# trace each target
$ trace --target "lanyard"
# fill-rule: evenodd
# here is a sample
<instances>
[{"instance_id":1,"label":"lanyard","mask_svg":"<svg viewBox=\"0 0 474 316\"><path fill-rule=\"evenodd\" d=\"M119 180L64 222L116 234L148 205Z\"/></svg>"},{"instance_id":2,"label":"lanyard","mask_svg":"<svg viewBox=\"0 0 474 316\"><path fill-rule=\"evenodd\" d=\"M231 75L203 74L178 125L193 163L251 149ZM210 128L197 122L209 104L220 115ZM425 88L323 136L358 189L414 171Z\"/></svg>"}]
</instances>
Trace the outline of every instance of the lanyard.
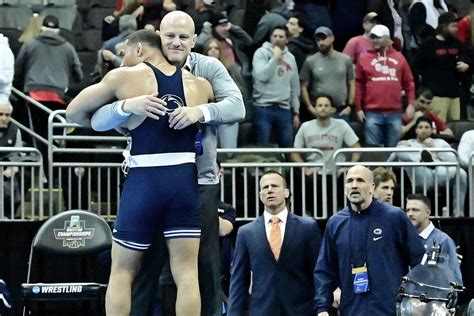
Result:
<instances>
[{"instance_id":1,"label":"lanyard","mask_svg":"<svg viewBox=\"0 0 474 316\"><path fill-rule=\"evenodd\" d=\"M363 219L362 223L358 224L357 225L363 224L365 226L365 241L363 235L357 236L353 236L354 229L352 227L356 225L353 221L353 216L368 216L364 214L357 214L350 209L349 226L349 256L352 269L353 268L361 267L367 263L367 257L369 241L369 228L370 224L367 219ZM360 231L359 229L355 231Z\"/></svg>"}]
</instances>

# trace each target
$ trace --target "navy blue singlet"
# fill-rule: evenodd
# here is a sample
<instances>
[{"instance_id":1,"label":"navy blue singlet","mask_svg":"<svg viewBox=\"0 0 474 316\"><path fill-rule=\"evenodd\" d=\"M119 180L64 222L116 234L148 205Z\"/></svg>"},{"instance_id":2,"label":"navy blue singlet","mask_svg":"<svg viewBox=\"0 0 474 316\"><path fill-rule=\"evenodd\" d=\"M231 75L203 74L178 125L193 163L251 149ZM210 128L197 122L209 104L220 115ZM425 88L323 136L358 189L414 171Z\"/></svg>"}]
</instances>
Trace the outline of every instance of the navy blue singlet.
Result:
<instances>
[{"instance_id":1,"label":"navy blue singlet","mask_svg":"<svg viewBox=\"0 0 474 316\"><path fill-rule=\"evenodd\" d=\"M195 148L194 144L197 128L193 125L180 130L175 130L169 127L168 114L157 120L147 118L137 127L130 131L132 139L131 155L130 160L132 164L125 182L114 232L114 241L127 248L139 251L143 251L148 248L157 230L163 229L165 238L200 238L199 209L199 196L195 160ZM179 107L186 105L181 69L177 68L173 75L167 76L151 64L146 63L153 71L158 83L159 97L167 102L167 106L170 112Z\"/></svg>"}]
</instances>

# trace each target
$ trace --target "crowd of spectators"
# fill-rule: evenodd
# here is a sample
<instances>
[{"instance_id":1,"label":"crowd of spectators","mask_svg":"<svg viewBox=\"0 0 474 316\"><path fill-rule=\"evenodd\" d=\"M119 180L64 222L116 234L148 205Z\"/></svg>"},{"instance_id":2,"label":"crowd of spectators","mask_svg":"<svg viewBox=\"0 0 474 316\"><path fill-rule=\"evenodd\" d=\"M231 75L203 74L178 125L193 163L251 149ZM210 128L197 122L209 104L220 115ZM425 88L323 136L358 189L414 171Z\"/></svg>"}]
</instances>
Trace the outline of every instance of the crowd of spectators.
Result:
<instances>
[{"instance_id":1,"label":"crowd of spectators","mask_svg":"<svg viewBox=\"0 0 474 316\"><path fill-rule=\"evenodd\" d=\"M194 50L218 59L224 64L242 92L247 110L246 122L252 125L258 146L267 146L274 143L281 147L308 147L323 150L326 162L335 150L355 145L396 147L402 139L415 139L415 122L423 115L433 120L432 139L442 138L455 149L462 135L455 135L446 123L467 119L471 100L470 90L473 64L470 13L462 7L452 5L447 1L367 1L365 5L339 2L329 10L330 1L235 1L230 3L208 0L184 1L174 0L119 0L109 12L100 17L102 45L98 49L91 83L99 80L105 73L121 64L121 43L127 35L141 28L157 29L163 14L178 9L187 11L195 19L197 40ZM15 85L52 110L64 108L70 97L74 96L73 81L84 83L90 73L83 73L77 51L84 50L76 42L68 43L69 38L59 31L63 27L58 19L51 15L45 17L35 15L25 27L23 35L18 39L24 44L16 57ZM316 97L322 94L327 95L335 112L331 113L332 119L342 119L349 123L344 129L354 129L357 141L335 138L337 145L321 145L313 141L302 143L300 135L311 126L314 118L318 118L316 111ZM0 35L1 58L8 63L2 63L0 96L8 97L12 81L12 54L8 52L8 38ZM219 143L221 148L234 148L248 145L248 141L239 136L239 123L219 126ZM44 112L32 105L32 120L36 133L47 137ZM341 26L342 15L340 6L344 4L354 9L352 19L345 25L354 25L350 31ZM89 20L84 15L84 5L78 3L83 20ZM322 130L318 137L327 141L327 133ZM83 61L82 68L91 67ZM461 156L461 161L469 160Z\"/></svg>"},{"instance_id":2,"label":"crowd of spectators","mask_svg":"<svg viewBox=\"0 0 474 316\"><path fill-rule=\"evenodd\" d=\"M359 29L349 33L341 31L341 21L330 14L329 1L250 1L242 9L235 5L222 8L215 1L197 0L191 7L172 0L155 1L120 0L109 16L104 16L102 34L103 45L96 53L96 80L121 64L121 43L128 34L143 28L157 29L163 13L186 8L195 19L197 39L195 50L220 60L241 89L248 112L247 122L253 122L257 145L266 146L275 141L280 147L315 148L323 151L323 156L293 154L288 159L297 162L324 162L330 171L333 166L332 155L338 148L369 146L421 148L426 150L413 153L395 153L388 159L411 162L457 162L453 153L437 153L428 149L457 147L461 165L467 169L473 149L474 130L467 131L460 139L446 123L466 119L473 65L471 29L470 15L462 17L442 0L432 2L414 0L406 11L411 32L409 39L403 36L403 9L399 1L367 1L366 10L359 12ZM339 302L342 314L354 314L356 307L364 306L368 313L393 314L393 304L384 304L396 298L385 289L396 290L398 281L408 268L420 262L423 248L408 218L425 241L433 231L449 244L451 263L458 274L459 267L454 260L453 243L433 227L429 219L431 205L426 198L418 195L409 197L408 217L391 206L397 181L395 174L389 170L377 169L373 173L364 167L358 166L350 170L345 181L345 193L350 202L349 206L329 220L320 251L319 232L315 223L289 215L285 201L290 194L283 176L275 172L265 175L260 181L261 197L267 213L260 219L266 225L265 236L270 241L271 253L264 249L267 261L273 266L288 260L291 272L297 262L311 290L304 294L310 302L316 297L316 311L324 315L335 301ZM19 88L52 110L64 108L71 96L67 94L73 79L79 83L83 78L80 60L75 47L59 34L59 20L53 16L45 16L38 33L24 43L16 59L15 76ZM243 311L251 276L256 290L266 282L268 264L250 276L250 266L261 265L263 260L248 249L261 247L257 237L264 231L254 231L257 221L239 231L236 260L230 282L230 310ZM460 179L460 206L455 193L452 205L454 215L462 216L468 184L466 170L434 166L406 169L408 177L419 191L433 188L436 183L452 187L457 173ZM0 34L0 58L8 62L0 64L0 117L9 117L13 111L8 101L13 80L13 54L8 47L8 39ZM275 293L271 301L254 291L250 309L258 313L270 311L277 306L282 313L292 310L279 300L279 289L269 286ZM222 148L234 148L244 144L238 144L239 123L219 126L219 143ZM369 296L374 296L376 304L365 304L366 296L356 294L368 292L368 288L352 288L354 268L367 277L366 262L373 277ZM300 237L306 247L297 242L286 250L283 238L285 229L293 229L291 220L306 226L309 234ZM367 231L373 232L374 243L382 234L381 226L392 244L379 249L378 244L368 249L363 245ZM33 112L34 129L42 136L46 137L44 112ZM7 135L16 137L15 144L20 139L9 121L0 126ZM387 278L382 270L386 260L396 270ZM366 259L356 254L347 256L348 248L366 251ZM307 168L301 176L313 176L315 169ZM352 128L363 123L363 133L357 134ZM355 152L350 159L356 163L362 157ZM313 268L316 264L316 287L312 283ZM337 234L340 227L348 228L344 236ZM305 307L310 315L314 310L310 303ZM293 255L300 251L308 251L307 256ZM350 216L357 222L352 232ZM272 194L276 194L279 203L276 208ZM422 212L420 220L414 212ZM274 229L278 237L272 237Z\"/></svg>"}]
</instances>

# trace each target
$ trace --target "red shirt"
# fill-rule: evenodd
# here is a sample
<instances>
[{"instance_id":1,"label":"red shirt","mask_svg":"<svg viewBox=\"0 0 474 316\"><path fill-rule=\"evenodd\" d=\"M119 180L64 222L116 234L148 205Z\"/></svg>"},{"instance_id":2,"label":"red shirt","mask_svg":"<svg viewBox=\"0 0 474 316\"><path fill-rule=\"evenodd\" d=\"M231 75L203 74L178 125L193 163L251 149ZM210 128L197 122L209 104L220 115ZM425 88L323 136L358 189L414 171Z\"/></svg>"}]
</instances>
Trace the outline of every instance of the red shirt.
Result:
<instances>
[{"instance_id":1,"label":"red shirt","mask_svg":"<svg viewBox=\"0 0 474 316\"><path fill-rule=\"evenodd\" d=\"M349 40L344 48L343 53L347 55L351 58L353 64L357 64L360 55L367 52L367 51L372 49L372 44L369 39L362 35L351 38L350 40Z\"/></svg>"},{"instance_id":2,"label":"red shirt","mask_svg":"<svg viewBox=\"0 0 474 316\"><path fill-rule=\"evenodd\" d=\"M444 121L437 115L435 113L431 112L425 112L425 115L433 121L436 127L437 132L440 132L445 130L448 128ZM403 125L406 125L410 123L411 121L411 119L405 114L404 113L402 117Z\"/></svg>"},{"instance_id":3,"label":"red shirt","mask_svg":"<svg viewBox=\"0 0 474 316\"><path fill-rule=\"evenodd\" d=\"M30 97L37 101L42 102L42 101L47 102L56 102L65 105L66 103L59 93L52 91L30 91L29 93Z\"/></svg>"},{"instance_id":4,"label":"red shirt","mask_svg":"<svg viewBox=\"0 0 474 316\"><path fill-rule=\"evenodd\" d=\"M466 16L458 22L458 37L461 42L467 45L470 45L471 39L471 20L469 15Z\"/></svg>"},{"instance_id":5,"label":"red shirt","mask_svg":"<svg viewBox=\"0 0 474 316\"><path fill-rule=\"evenodd\" d=\"M414 83L411 70L406 60L402 54L391 48L384 52L378 52L371 50L361 55L356 65L356 82L354 103L357 111L363 110L373 111L386 114L397 113L402 113L402 89L406 92L410 105L414 100Z\"/></svg>"}]
</instances>

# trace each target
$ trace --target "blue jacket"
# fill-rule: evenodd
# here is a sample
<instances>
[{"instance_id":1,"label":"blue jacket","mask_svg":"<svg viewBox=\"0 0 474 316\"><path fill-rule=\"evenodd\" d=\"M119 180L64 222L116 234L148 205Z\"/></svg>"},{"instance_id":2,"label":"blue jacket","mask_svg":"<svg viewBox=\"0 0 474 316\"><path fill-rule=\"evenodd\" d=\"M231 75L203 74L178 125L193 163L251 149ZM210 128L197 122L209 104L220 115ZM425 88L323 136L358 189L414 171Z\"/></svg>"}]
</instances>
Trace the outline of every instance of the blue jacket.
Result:
<instances>
[{"instance_id":1,"label":"blue jacket","mask_svg":"<svg viewBox=\"0 0 474 316\"><path fill-rule=\"evenodd\" d=\"M248 224L241 227L238 232L233 263L231 273L228 316L239 316L244 315L250 282L251 273L252 271L252 293L250 299L249 316L275 315L278 308L288 315L313 315L312 301L314 296L314 286L312 274L320 246L320 232L316 221L311 218L305 218L289 213L287 220L280 257L278 262L274 259L266 236L264 220L263 216Z\"/></svg>"},{"instance_id":2,"label":"blue jacket","mask_svg":"<svg viewBox=\"0 0 474 316\"><path fill-rule=\"evenodd\" d=\"M407 274L409 266L413 267L420 262L424 253L424 248L416 231L406 215L401 209L388 205L383 204L374 199L367 209L359 213L353 211L349 208L345 208L330 218L326 227L322 245L314 273L316 286L315 307L316 312L328 311L333 301L333 291L338 287L342 288L340 310L342 316L375 315L379 316L388 315L395 315L396 297L401 281L401 277ZM353 278L351 264L355 267L360 267L367 264L370 291L355 295L353 287Z\"/></svg>"}]
</instances>

